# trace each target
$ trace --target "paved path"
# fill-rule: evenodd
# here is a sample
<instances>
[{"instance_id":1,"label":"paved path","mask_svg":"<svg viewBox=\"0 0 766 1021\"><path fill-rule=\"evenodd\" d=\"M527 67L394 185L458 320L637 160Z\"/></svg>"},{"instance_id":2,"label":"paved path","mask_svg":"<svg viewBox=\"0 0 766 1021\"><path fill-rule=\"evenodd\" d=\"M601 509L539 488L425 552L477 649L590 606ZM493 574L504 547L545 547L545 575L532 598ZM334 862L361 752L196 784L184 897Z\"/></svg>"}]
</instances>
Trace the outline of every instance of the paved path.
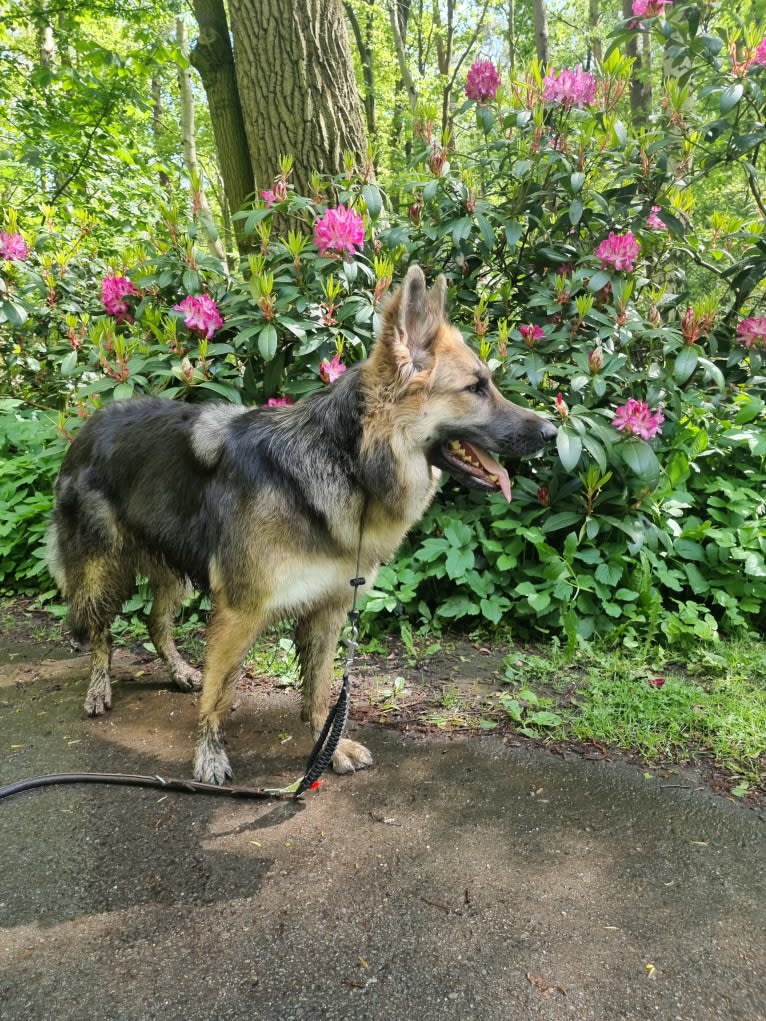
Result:
<instances>
[{"instance_id":1,"label":"paved path","mask_svg":"<svg viewBox=\"0 0 766 1021\"><path fill-rule=\"evenodd\" d=\"M414 1021L535 1019L705 1021L758 1021L766 1017L766 827L761 816L729 801L630 768L509 749L495 739L425 740L367 727L361 737L375 753L376 768L352 777L332 778L302 806L218 799L134 789L93 787L44 789L0 804L0 1019L310 1021ZM0 783L49 771L91 769L187 775L195 713L191 698L159 689L151 675L118 687L113 714L96 722L81 717L82 667L71 660L40 681L27 669L21 686L0 686ZM308 748L293 697L282 694L245 697L231 719L230 748L238 782L285 782L298 774Z\"/></svg>"}]
</instances>

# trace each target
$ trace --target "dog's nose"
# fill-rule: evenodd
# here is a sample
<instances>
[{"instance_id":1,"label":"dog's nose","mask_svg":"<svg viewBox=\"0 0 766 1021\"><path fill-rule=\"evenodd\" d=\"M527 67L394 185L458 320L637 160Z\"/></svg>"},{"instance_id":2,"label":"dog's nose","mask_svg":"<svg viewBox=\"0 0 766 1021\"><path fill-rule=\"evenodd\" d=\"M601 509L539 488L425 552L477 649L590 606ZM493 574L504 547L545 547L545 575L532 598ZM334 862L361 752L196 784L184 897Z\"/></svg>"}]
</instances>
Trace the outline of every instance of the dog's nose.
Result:
<instances>
[{"instance_id":1,"label":"dog's nose","mask_svg":"<svg viewBox=\"0 0 766 1021\"><path fill-rule=\"evenodd\" d=\"M542 440L546 443L551 442L557 435L557 427L548 421L543 420L542 422L540 431Z\"/></svg>"}]
</instances>

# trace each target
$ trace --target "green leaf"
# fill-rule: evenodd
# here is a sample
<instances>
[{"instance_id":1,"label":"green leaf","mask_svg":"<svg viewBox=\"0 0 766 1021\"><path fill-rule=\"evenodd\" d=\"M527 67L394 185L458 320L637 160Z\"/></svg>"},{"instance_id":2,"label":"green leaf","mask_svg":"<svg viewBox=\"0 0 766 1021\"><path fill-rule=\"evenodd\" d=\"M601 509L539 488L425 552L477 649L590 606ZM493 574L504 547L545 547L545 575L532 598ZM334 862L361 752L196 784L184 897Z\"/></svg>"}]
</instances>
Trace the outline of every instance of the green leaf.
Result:
<instances>
[{"instance_id":1,"label":"green leaf","mask_svg":"<svg viewBox=\"0 0 766 1021\"><path fill-rule=\"evenodd\" d=\"M610 282L610 275L604 271L596 271L591 277L588 283L588 289L594 293L602 290L605 285Z\"/></svg>"},{"instance_id":2,"label":"green leaf","mask_svg":"<svg viewBox=\"0 0 766 1021\"><path fill-rule=\"evenodd\" d=\"M720 97L720 107L721 113L725 115L729 112L738 104L744 93L744 86L741 82L737 82L724 89Z\"/></svg>"},{"instance_id":3,"label":"green leaf","mask_svg":"<svg viewBox=\"0 0 766 1021\"><path fill-rule=\"evenodd\" d=\"M362 189L362 196L371 219L376 220L380 214L382 207L382 198L380 190L375 184L365 184Z\"/></svg>"},{"instance_id":4,"label":"green leaf","mask_svg":"<svg viewBox=\"0 0 766 1021\"><path fill-rule=\"evenodd\" d=\"M8 299L0 303L0 308L5 316L6 320L13 326L20 327L28 319L28 314L25 308L21 305Z\"/></svg>"},{"instance_id":5,"label":"green leaf","mask_svg":"<svg viewBox=\"0 0 766 1021\"><path fill-rule=\"evenodd\" d=\"M526 722L535 726L542 727L554 727L558 726L562 723L563 719L560 715L548 710L539 710L527 714L526 718Z\"/></svg>"},{"instance_id":6,"label":"green leaf","mask_svg":"<svg viewBox=\"0 0 766 1021\"><path fill-rule=\"evenodd\" d=\"M463 578L466 572L474 567L475 558L472 548L451 548L447 554L445 561L446 571L449 578L456 580Z\"/></svg>"},{"instance_id":7,"label":"green leaf","mask_svg":"<svg viewBox=\"0 0 766 1021\"><path fill-rule=\"evenodd\" d=\"M633 472L641 478L649 482L655 480L659 474L659 463L653 450L647 442L637 437L631 437L621 445L620 452L624 461Z\"/></svg>"},{"instance_id":8,"label":"green leaf","mask_svg":"<svg viewBox=\"0 0 766 1021\"><path fill-rule=\"evenodd\" d=\"M482 215L476 215L476 221L478 226L483 240L485 244L490 251L494 248L495 238L493 227L487 218Z\"/></svg>"},{"instance_id":9,"label":"green leaf","mask_svg":"<svg viewBox=\"0 0 766 1021\"><path fill-rule=\"evenodd\" d=\"M551 604L551 596L546 592L537 592L534 594L527 597L527 600L532 609L539 613L546 609Z\"/></svg>"},{"instance_id":10,"label":"green leaf","mask_svg":"<svg viewBox=\"0 0 766 1021\"><path fill-rule=\"evenodd\" d=\"M469 237L472 229L472 218L467 216L461 218L455 222L452 228L452 236L453 242L457 247L461 241Z\"/></svg>"},{"instance_id":11,"label":"green leaf","mask_svg":"<svg viewBox=\"0 0 766 1021\"><path fill-rule=\"evenodd\" d=\"M183 273L182 280L184 288L189 295L194 294L199 290L200 286L199 274L195 271L187 268Z\"/></svg>"},{"instance_id":12,"label":"green leaf","mask_svg":"<svg viewBox=\"0 0 766 1021\"><path fill-rule=\"evenodd\" d=\"M573 226L578 224L582 218L583 208L583 202L579 199L575 198L570 205L568 213L570 222Z\"/></svg>"},{"instance_id":13,"label":"green leaf","mask_svg":"<svg viewBox=\"0 0 766 1021\"><path fill-rule=\"evenodd\" d=\"M582 452L582 441L576 433L566 427L562 427L558 429L557 440L557 448L560 460L565 470L570 472L574 470L580 459Z\"/></svg>"},{"instance_id":14,"label":"green leaf","mask_svg":"<svg viewBox=\"0 0 766 1021\"><path fill-rule=\"evenodd\" d=\"M523 228L521 224L517 222L511 222L505 226L505 234L507 243L510 248L514 248L518 243L523 233Z\"/></svg>"},{"instance_id":15,"label":"green leaf","mask_svg":"<svg viewBox=\"0 0 766 1021\"><path fill-rule=\"evenodd\" d=\"M682 384L687 381L694 371L698 363L698 351L692 346L686 346L680 352L676 359L673 371L673 379L680 384Z\"/></svg>"},{"instance_id":16,"label":"green leaf","mask_svg":"<svg viewBox=\"0 0 766 1021\"><path fill-rule=\"evenodd\" d=\"M570 187L573 194L578 193L582 188L585 181L585 172L573 172L570 177Z\"/></svg>"},{"instance_id":17,"label":"green leaf","mask_svg":"<svg viewBox=\"0 0 766 1021\"><path fill-rule=\"evenodd\" d=\"M275 356L277 349L277 333L276 329L272 323L266 323L261 330L258 339L258 349L264 361L271 361Z\"/></svg>"},{"instance_id":18,"label":"green leaf","mask_svg":"<svg viewBox=\"0 0 766 1021\"><path fill-rule=\"evenodd\" d=\"M542 526L544 532L550 532L559 530L580 523L582 516L580 513L572 511L563 511L555 514L551 515L543 521Z\"/></svg>"},{"instance_id":19,"label":"green leaf","mask_svg":"<svg viewBox=\"0 0 766 1021\"><path fill-rule=\"evenodd\" d=\"M77 367L78 355L77 350L71 350L62 361L60 372L65 377L72 375L76 371Z\"/></svg>"}]
</instances>

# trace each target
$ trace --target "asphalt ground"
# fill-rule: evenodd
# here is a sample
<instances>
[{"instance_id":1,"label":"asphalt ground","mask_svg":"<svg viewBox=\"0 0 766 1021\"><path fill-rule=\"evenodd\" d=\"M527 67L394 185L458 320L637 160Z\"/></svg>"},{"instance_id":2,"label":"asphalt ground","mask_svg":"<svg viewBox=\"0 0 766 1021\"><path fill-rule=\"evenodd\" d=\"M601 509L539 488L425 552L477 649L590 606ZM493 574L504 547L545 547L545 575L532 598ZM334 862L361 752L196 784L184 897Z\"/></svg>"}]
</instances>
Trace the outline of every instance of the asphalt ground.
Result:
<instances>
[{"instance_id":1,"label":"asphalt ground","mask_svg":"<svg viewBox=\"0 0 766 1021\"><path fill-rule=\"evenodd\" d=\"M766 1018L766 828L759 812L713 794L689 777L508 746L493 736L451 740L352 724L352 736L371 747L376 765L354 776L329 778L301 804L249 801L118 787L52 787L0 801L0 1019L131 1019L240 1019L250 1021L508 1019L755 1021ZM163 688L163 675L118 653L114 710L101 720L84 718L85 660L7 665L0 673L0 784L55 771L120 771L188 777L196 712L193 698ZM309 746L292 692L244 692L229 724L230 753L239 783L284 784L300 775Z\"/></svg>"}]
</instances>

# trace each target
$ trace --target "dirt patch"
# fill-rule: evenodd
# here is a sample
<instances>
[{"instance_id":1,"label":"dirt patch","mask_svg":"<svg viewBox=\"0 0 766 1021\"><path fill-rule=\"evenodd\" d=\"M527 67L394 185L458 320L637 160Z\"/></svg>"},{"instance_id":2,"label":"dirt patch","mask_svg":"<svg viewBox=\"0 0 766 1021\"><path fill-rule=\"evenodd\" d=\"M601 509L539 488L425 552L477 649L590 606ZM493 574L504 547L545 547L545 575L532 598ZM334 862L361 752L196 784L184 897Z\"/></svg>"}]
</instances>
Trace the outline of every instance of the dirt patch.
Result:
<instances>
[{"instance_id":1,"label":"dirt patch","mask_svg":"<svg viewBox=\"0 0 766 1021\"><path fill-rule=\"evenodd\" d=\"M733 798L730 791L741 779L703 754L690 752L688 763L647 761L638 754L592 742L586 743L532 732L508 713L507 702L511 688L506 682L506 659L512 651L523 657L546 655L543 647L497 647L453 636L417 651L392 638L385 652L358 655L354 668L352 717L357 725L374 724L415 735L443 735L446 739L495 735L511 748L543 748L560 757L576 756L593 761L629 763L668 786L709 791L758 810L766 808L766 786L752 787L745 798ZM62 683L76 675L86 676L89 658L70 649L62 622L47 613L33 610L27 602L18 601L0 606L0 706L3 688L35 684L37 698L59 691ZM134 684L139 696L167 688L165 668L139 642L115 648L114 669L116 681ZM264 695L276 688L290 689L291 681L268 668L269 656L247 667L237 687L239 697L248 693ZM562 680L555 692L535 685L545 705L549 699L558 711L572 707L580 681L575 670L570 678ZM235 698L235 710L242 699ZM199 649L198 638L191 641Z\"/></svg>"}]
</instances>

